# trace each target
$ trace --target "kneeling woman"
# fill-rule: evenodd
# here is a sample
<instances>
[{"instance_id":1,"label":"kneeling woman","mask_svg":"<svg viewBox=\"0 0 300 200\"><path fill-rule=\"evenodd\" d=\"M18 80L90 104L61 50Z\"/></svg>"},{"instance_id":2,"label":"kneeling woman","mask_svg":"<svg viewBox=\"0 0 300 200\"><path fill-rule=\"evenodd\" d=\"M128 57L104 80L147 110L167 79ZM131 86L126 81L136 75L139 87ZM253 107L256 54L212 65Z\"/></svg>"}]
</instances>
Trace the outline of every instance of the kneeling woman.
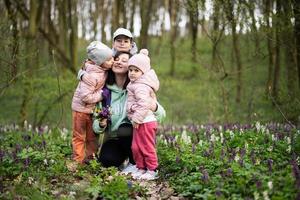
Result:
<instances>
[{"instance_id":1,"label":"kneeling woman","mask_svg":"<svg viewBox=\"0 0 300 200\"><path fill-rule=\"evenodd\" d=\"M117 52L114 58L115 61L111 71L109 71L106 86L110 90L109 99L109 104L112 114L108 123L101 121L98 119L94 119L93 124L93 128L94 132L100 134L100 146L98 158L102 165L106 167L114 166L119 167L123 164L126 159L129 158L129 164L123 170L123 172L127 173L135 170L135 163L133 159L131 148L133 128L131 123L128 119L126 113L127 92L126 87L129 82L128 73L128 61L131 55L127 52ZM158 121L161 121L166 115L163 107L158 103L151 106ZM108 99L104 96L104 100L96 105L101 108L103 101Z\"/></svg>"}]
</instances>

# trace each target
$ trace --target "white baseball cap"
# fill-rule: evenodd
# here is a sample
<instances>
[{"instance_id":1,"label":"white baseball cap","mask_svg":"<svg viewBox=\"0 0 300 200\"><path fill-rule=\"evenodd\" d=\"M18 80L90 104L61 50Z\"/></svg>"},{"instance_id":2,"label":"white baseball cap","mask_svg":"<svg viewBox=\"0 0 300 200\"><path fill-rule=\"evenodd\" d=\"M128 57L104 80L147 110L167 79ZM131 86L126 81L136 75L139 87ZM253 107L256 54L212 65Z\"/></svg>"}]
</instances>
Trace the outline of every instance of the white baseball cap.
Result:
<instances>
[{"instance_id":1,"label":"white baseball cap","mask_svg":"<svg viewBox=\"0 0 300 200\"><path fill-rule=\"evenodd\" d=\"M126 36L130 38L133 38L133 36L131 32L127 29L123 28L119 28L114 32L113 37L113 41L117 36L122 35Z\"/></svg>"}]
</instances>

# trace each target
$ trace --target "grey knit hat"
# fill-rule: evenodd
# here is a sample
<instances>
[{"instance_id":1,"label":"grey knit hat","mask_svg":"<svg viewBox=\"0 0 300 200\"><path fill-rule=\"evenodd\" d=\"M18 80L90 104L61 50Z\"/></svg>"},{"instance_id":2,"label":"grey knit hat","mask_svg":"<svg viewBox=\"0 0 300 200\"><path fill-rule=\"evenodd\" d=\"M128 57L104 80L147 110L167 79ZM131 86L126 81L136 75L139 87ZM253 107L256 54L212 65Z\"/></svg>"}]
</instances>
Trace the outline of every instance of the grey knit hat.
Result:
<instances>
[{"instance_id":1,"label":"grey knit hat","mask_svg":"<svg viewBox=\"0 0 300 200\"><path fill-rule=\"evenodd\" d=\"M112 58L112 53L113 53L111 49L107 46L101 42L99 41L94 41L90 43L87 48L87 55L89 59L93 61L96 65L100 65L110 58L111 56Z\"/></svg>"}]
</instances>

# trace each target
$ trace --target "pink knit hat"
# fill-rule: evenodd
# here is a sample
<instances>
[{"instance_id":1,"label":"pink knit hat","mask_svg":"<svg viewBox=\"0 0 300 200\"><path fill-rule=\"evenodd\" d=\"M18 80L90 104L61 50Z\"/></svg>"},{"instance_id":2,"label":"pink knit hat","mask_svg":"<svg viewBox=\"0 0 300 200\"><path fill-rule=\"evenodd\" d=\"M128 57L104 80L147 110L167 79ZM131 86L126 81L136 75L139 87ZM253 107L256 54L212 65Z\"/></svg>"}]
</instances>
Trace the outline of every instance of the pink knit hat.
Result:
<instances>
[{"instance_id":1,"label":"pink knit hat","mask_svg":"<svg viewBox=\"0 0 300 200\"><path fill-rule=\"evenodd\" d=\"M128 62L128 66L134 66L138 68L144 73L150 70L151 68L150 62L150 58L148 56L149 53L147 49L142 49L141 48L140 53L134 55L130 58Z\"/></svg>"}]
</instances>

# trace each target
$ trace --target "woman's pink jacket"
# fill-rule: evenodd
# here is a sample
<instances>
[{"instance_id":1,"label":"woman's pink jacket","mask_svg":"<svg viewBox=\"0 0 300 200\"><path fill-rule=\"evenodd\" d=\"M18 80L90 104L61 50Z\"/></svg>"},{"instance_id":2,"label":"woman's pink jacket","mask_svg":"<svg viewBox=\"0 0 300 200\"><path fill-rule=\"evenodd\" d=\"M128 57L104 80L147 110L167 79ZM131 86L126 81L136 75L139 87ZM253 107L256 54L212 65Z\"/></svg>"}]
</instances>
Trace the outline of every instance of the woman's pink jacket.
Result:
<instances>
[{"instance_id":1,"label":"woman's pink jacket","mask_svg":"<svg viewBox=\"0 0 300 200\"><path fill-rule=\"evenodd\" d=\"M127 87L128 94L127 107L127 115L129 119L130 120L134 122L139 124L143 123L145 118L149 115L153 115L153 113L150 108L153 104L157 101L156 98L155 92L157 92L159 88L159 81L155 72L152 68L151 70L142 75L140 78L133 82L130 82Z\"/></svg>"},{"instance_id":2,"label":"woman's pink jacket","mask_svg":"<svg viewBox=\"0 0 300 200\"><path fill-rule=\"evenodd\" d=\"M88 85L86 81L80 81L75 91L72 101L72 110L74 111L86 113L92 113L96 103L103 99L101 95L102 93L101 89L104 87L105 81L107 77L107 71L106 71L102 68L101 67L90 62L86 62L85 65L85 71L88 72L84 74L84 78L90 80L88 81L93 83L94 84L89 84Z\"/></svg>"}]
</instances>

